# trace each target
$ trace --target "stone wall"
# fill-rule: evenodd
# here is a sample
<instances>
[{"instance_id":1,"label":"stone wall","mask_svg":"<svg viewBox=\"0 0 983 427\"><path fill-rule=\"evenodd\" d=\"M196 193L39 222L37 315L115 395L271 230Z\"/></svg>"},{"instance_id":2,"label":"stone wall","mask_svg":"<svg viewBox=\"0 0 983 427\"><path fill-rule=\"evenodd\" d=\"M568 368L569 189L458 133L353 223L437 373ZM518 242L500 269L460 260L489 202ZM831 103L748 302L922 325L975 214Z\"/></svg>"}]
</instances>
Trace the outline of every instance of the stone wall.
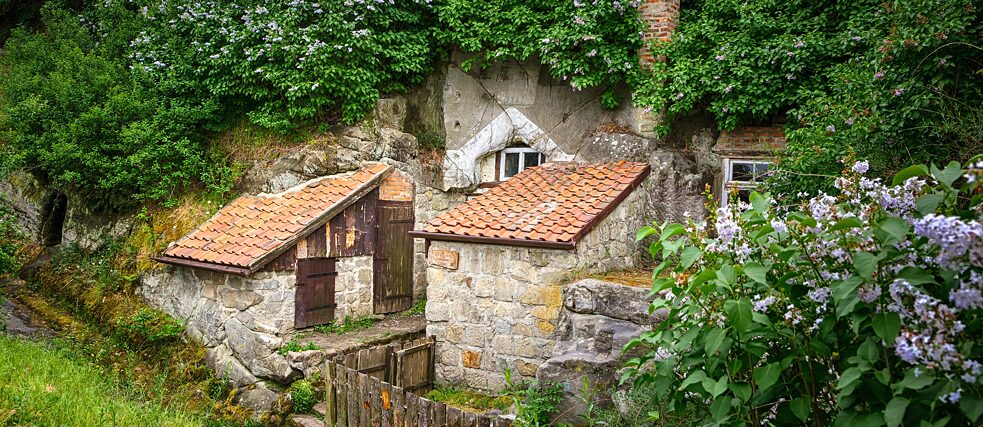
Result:
<instances>
[{"instance_id":1,"label":"stone wall","mask_svg":"<svg viewBox=\"0 0 983 427\"><path fill-rule=\"evenodd\" d=\"M292 368L285 357L276 353L283 343L279 335L293 328L294 314L295 272L259 272L247 278L191 268L167 266L147 273L142 277L139 292L145 301L178 319L185 320L189 336L207 348L206 358L210 367L241 386L252 384L263 378L285 384L301 374Z\"/></svg>"},{"instance_id":2,"label":"stone wall","mask_svg":"<svg viewBox=\"0 0 983 427\"><path fill-rule=\"evenodd\" d=\"M335 313L336 322L347 317L355 318L373 314L373 255L337 258L336 269L337 273L335 285L335 295L337 306Z\"/></svg>"},{"instance_id":3,"label":"stone wall","mask_svg":"<svg viewBox=\"0 0 983 427\"><path fill-rule=\"evenodd\" d=\"M12 207L14 217L20 230L34 239L40 239L41 231L44 219L44 206L46 199L49 195L49 190L45 188L43 184L28 172L20 171L14 171L6 179L0 180L0 198Z\"/></svg>"},{"instance_id":4,"label":"stone wall","mask_svg":"<svg viewBox=\"0 0 983 427\"><path fill-rule=\"evenodd\" d=\"M553 356L560 338L557 332L563 303L562 285L574 275L633 267L638 260L640 251L632 238L644 217L647 195L644 190L636 190L600 224L583 239L575 250L548 249L442 241L432 241L430 250L456 251L459 255L458 270L450 270L436 266L428 266L427 333L437 337L436 369L439 382L463 384L476 389L495 391L504 388L504 370L509 369L520 379L534 379L538 367Z\"/></svg>"}]
</instances>

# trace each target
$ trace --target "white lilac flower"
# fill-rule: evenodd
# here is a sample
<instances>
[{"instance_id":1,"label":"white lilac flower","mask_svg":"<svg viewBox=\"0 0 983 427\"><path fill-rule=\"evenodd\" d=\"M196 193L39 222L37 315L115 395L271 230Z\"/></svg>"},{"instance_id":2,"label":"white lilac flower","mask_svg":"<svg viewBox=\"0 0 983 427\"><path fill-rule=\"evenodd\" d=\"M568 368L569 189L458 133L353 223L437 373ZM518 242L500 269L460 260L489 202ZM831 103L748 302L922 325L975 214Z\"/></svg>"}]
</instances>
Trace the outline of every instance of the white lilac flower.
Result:
<instances>
[{"instance_id":1,"label":"white lilac flower","mask_svg":"<svg viewBox=\"0 0 983 427\"><path fill-rule=\"evenodd\" d=\"M853 172L855 172L861 174L865 174L869 169L869 163L866 161L857 161L852 167Z\"/></svg>"}]
</instances>

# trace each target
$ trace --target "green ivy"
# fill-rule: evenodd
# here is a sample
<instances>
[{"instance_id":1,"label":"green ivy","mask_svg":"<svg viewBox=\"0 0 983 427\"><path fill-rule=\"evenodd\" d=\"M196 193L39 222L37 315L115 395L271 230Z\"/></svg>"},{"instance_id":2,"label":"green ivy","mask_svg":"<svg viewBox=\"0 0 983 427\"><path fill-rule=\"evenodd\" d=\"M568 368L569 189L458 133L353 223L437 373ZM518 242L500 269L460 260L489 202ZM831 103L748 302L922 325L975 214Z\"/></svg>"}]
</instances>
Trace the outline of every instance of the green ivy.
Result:
<instances>
[{"instance_id":1,"label":"green ivy","mask_svg":"<svg viewBox=\"0 0 983 427\"><path fill-rule=\"evenodd\" d=\"M674 119L704 108L713 115L721 129L779 121L787 122L788 150L781 163L774 190L785 194L831 188L833 177L840 169L839 161L851 148L870 161L874 172L892 173L900 165L946 158L966 161L969 154L983 149L983 112L978 103L983 93L980 75L983 51L979 46L981 23L975 4L968 0L862 1L701 0L682 3L679 27L671 42L655 46L656 53L669 59L655 65L651 76L636 85L638 104L665 110L667 121L659 130L665 132Z\"/></svg>"}]
</instances>

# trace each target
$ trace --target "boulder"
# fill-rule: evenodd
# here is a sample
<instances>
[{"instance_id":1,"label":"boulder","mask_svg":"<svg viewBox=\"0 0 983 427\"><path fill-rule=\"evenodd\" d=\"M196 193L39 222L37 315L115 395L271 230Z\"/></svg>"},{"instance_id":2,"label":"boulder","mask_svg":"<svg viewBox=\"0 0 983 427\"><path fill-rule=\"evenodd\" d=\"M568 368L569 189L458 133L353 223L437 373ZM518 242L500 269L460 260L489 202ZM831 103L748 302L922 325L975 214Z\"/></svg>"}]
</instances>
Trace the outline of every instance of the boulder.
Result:
<instances>
[{"instance_id":1,"label":"boulder","mask_svg":"<svg viewBox=\"0 0 983 427\"><path fill-rule=\"evenodd\" d=\"M129 234L135 220L134 214L115 215L93 211L83 200L69 196L67 204L67 208L62 229L62 244L75 244L89 251L97 251L113 240L123 238Z\"/></svg>"},{"instance_id":2,"label":"boulder","mask_svg":"<svg viewBox=\"0 0 983 427\"><path fill-rule=\"evenodd\" d=\"M257 382L255 384L245 387L239 392L236 404L254 410L254 414L258 415L263 412L269 411L277 399L278 395L275 391L271 390L265 382Z\"/></svg>"},{"instance_id":3,"label":"boulder","mask_svg":"<svg viewBox=\"0 0 983 427\"><path fill-rule=\"evenodd\" d=\"M281 192L301 183L320 176L329 175L339 172L339 168L336 161L338 157L338 147L330 145L323 146L319 144L306 146L299 150L270 161L260 161L255 163L244 173L237 186L240 191L253 194L262 192L271 193Z\"/></svg>"},{"instance_id":4,"label":"boulder","mask_svg":"<svg viewBox=\"0 0 983 427\"><path fill-rule=\"evenodd\" d=\"M246 386L257 382L258 380L239 360L234 357L228 347L224 346L218 346L216 347L208 348L205 353L205 362L217 375L220 378L226 379L236 386Z\"/></svg>"},{"instance_id":5,"label":"boulder","mask_svg":"<svg viewBox=\"0 0 983 427\"><path fill-rule=\"evenodd\" d=\"M49 195L49 191L45 189L41 182L29 173L22 171L14 171L6 179L0 180L0 196L12 209L17 226L27 235L39 239L44 218L44 204Z\"/></svg>"},{"instance_id":6,"label":"boulder","mask_svg":"<svg viewBox=\"0 0 983 427\"><path fill-rule=\"evenodd\" d=\"M650 291L648 288L628 286L610 282L593 279L585 279L566 286L565 290L564 307L573 313L594 314L628 321L638 324L653 324L660 320L657 316L649 315L648 310L652 298L648 295Z\"/></svg>"},{"instance_id":7,"label":"boulder","mask_svg":"<svg viewBox=\"0 0 983 427\"><path fill-rule=\"evenodd\" d=\"M688 157L677 151L660 150L653 153L648 161L652 167L651 176L646 181L646 188L651 198L653 211L648 214L658 222L668 221L677 222L683 221L686 215L696 218L703 218L705 197L703 195L704 187L712 179L700 172L696 163Z\"/></svg>"}]
</instances>

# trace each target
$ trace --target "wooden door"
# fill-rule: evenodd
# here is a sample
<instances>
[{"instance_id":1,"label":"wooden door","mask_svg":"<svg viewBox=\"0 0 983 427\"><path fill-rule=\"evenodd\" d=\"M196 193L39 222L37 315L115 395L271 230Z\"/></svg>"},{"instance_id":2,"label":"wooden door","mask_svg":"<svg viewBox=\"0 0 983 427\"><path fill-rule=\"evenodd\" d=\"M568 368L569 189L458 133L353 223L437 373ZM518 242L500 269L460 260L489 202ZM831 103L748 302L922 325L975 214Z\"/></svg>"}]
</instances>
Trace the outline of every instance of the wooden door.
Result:
<instances>
[{"instance_id":1,"label":"wooden door","mask_svg":"<svg viewBox=\"0 0 983 427\"><path fill-rule=\"evenodd\" d=\"M410 309L413 303L413 240L408 233L414 226L414 215L412 202L380 201L377 204L378 231L376 235L376 243L374 259L374 313L379 314L390 313Z\"/></svg>"},{"instance_id":2,"label":"wooden door","mask_svg":"<svg viewBox=\"0 0 983 427\"><path fill-rule=\"evenodd\" d=\"M295 328L299 329L333 322L336 305L335 300L336 258L302 258L297 260L297 280L295 298Z\"/></svg>"}]
</instances>

